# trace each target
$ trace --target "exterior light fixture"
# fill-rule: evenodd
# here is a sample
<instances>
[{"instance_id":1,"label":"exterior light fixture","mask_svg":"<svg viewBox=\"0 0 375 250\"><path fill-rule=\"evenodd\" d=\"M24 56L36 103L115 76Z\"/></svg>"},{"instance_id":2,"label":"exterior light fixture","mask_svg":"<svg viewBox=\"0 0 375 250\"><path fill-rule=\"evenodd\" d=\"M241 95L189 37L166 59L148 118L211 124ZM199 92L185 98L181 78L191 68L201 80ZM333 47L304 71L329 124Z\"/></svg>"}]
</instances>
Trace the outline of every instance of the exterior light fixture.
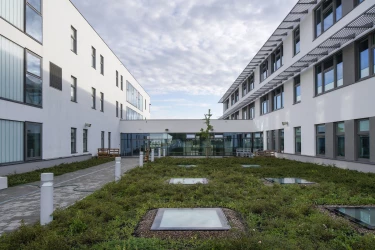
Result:
<instances>
[{"instance_id":1,"label":"exterior light fixture","mask_svg":"<svg viewBox=\"0 0 375 250\"><path fill-rule=\"evenodd\" d=\"M283 127L284 126L288 126L288 122L282 122Z\"/></svg>"},{"instance_id":2,"label":"exterior light fixture","mask_svg":"<svg viewBox=\"0 0 375 250\"><path fill-rule=\"evenodd\" d=\"M169 130L170 129L166 128L165 131L168 132Z\"/></svg>"},{"instance_id":3,"label":"exterior light fixture","mask_svg":"<svg viewBox=\"0 0 375 250\"><path fill-rule=\"evenodd\" d=\"M91 127L91 124L89 123L85 123L85 127Z\"/></svg>"}]
</instances>

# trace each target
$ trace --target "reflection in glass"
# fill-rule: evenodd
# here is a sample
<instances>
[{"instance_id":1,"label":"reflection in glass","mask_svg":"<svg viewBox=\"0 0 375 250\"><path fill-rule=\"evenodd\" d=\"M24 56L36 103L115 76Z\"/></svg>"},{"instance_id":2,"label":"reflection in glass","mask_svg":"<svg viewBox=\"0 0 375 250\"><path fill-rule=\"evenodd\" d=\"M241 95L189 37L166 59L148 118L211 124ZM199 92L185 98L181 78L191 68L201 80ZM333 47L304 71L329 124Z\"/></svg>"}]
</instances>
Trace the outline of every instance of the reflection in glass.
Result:
<instances>
[{"instance_id":1,"label":"reflection in glass","mask_svg":"<svg viewBox=\"0 0 375 250\"><path fill-rule=\"evenodd\" d=\"M373 207L336 207L331 209L333 210L333 211L348 218L356 223L357 223L370 229L375 229L375 208Z\"/></svg>"},{"instance_id":2,"label":"reflection in glass","mask_svg":"<svg viewBox=\"0 0 375 250\"><path fill-rule=\"evenodd\" d=\"M321 66L318 66L316 70L316 94L321 94L322 92L322 75Z\"/></svg>"},{"instance_id":3,"label":"reflection in glass","mask_svg":"<svg viewBox=\"0 0 375 250\"><path fill-rule=\"evenodd\" d=\"M318 8L316 11L316 35L317 37L320 36L321 32L322 34L321 25L321 8Z\"/></svg>"},{"instance_id":4,"label":"reflection in glass","mask_svg":"<svg viewBox=\"0 0 375 250\"><path fill-rule=\"evenodd\" d=\"M342 55L338 55L340 56L337 56L337 64L336 68L337 76L337 87L339 87L343 85L343 68Z\"/></svg>"},{"instance_id":5,"label":"reflection in glass","mask_svg":"<svg viewBox=\"0 0 375 250\"><path fill-rule=\"evenodd\" d=\"M302 128L298 127L296 128L295 129L295 152L297 153L301 153L301 129Z\"/></svg>"},{"instance_id":6,"label":"reflection in glass","mask_svg":"<svg viewBox=\"0 0 375 250\"><path fill-rule=\"evenodd\" d=\"M27 0L27 2L31 5L40 13L41 13L41 0Z\"/></svg>"},{"instance_id":7,"label":"reflection in glass","mask_svg":"<svg viewBox=\"0 0 375 250\"><path fill-rule=\"evenodd\" d=\"M369 159L370 145L370 139L368 135L360 135L359 138L359 158Z\"/></svg>"},{"instance_id":8,"label":"reflection in glass","mask_svg":"<svg viewBox=\"0 0 375 250\"><path fill-rule=\"evenodd\" d=\"M25 95L26 99L25 102L29 104L40 106L42 105L42 80L28 74L26 76L26 82Z\"/></svg>"},{"instance_id":9,"label":"reflection in glass","mask_svg":"<svg viewBox=\"0 0 375 250\"><path fill-rule=\"evenodd\" d=\"M323 13L323 20L324 18L323 25L324 31L325 31L330 27L332 26L334 22L333 17L333 12L331 7L329 10Z\"/></svg>"},{"instance_id":10,"label":"reflection in glass","mask_svg":"<svg viewBox=\"0 0 375 250\"><path fill-rule=\"evenodd\" d=\"M317 154L324 155L325 153L325 139L324 137L320 137L318 138L317 139Z\"/></svg>"},{"instance_id":11,"label":"reflection in glass","mask_svg":"<svg viewBox=\"0 0 375 250\"><path fill-rule=\"evenodd\" d=\"M324 82L325 88L324 86L324 91L328 91L334 88L334 79L333 58L324 63L324 70L325 68L324 77Z\"/></svg>"},{"instance_id":12,"label":"reflection in glass","mask_svg":"<svg viewBox=\"0 0 375 250\"><path fill-rule=\"evenodd\" d=\"M39 77L41 77L41 59L28 52L26 54L27 68L27 72L28 72L35 75Z\"/></svg>"},{"instance_id":13,"label":"reflection in glass","mask_svg":"<svg viewBox=\"0 0 375 250\"><path fill-rule=\"evenodd\" d=\"M346 156L345 155L345 136L338 136L337 139L337 156L342 157Z\"/></svg>"},{"instance_id":14,"label":"reflection in glass","mask_svg":"<svg viewBox=\"0 0 375 250\"><path fill-rule=\"evenodd\" d=\"M342 17L342 4L341 2L343 1L339 0L336 0L336 21L340 20Z\"/></svg>"},{"instance_id":15,"label":"reflection in glass","mask_svg":"<svg viewBox=\"0 0 375 250\"><path fill-rule=\"evenodd\" d=\"M301 100L301 86L299 85L295 87L297 88L295 90L296 94L296 102L300 102Z\"/></svg>"},{"instance_id":16,"label":"reflection in glass","mask_svg":"<svg viewBox=\"0 0 375 250\"><path fill-rule=\"evenodd\" d=\"M42 148L41 146L42 140L41 142L42 136L42 126L41 124L31 123L26 123L26 138L27 142L26 157L29 159L36 158L40 158L41 156L41 152Z\"/></svg>"},{"instance_id":17,"label":"reflection in glass","mask_svg":"<svg viewBox=\"0 0 375 250\"><path fill-rule=\"evenodd\" d=\"M359 131L362 132L368 132L370 127L370 125L369 120L363 120L359 121Z\"/></svg>"},{"instance_id":18,"label":"reflection in glass","mask_svg":"<svg viewBox=\"0 0 375 250\"><path fill-rule=\"evenodd\" d=\"M40 42L42 42L43 35L42 32L42 17L30 7L31 6L26 5L26 33L33 37L35 39Z\"/></svg>"},{"instance_id":19,"label":"reflection in glass","mask_svg":"<svg viewBox=\"0 0 375 250\"><path fill-rule=\"evenodd\" d=\"M361 42L359 47L360 57L360 78L363 78L369 76L369 57L368 44L368 40L364 40L366 41Z\"/></svg>"}]
</instances>

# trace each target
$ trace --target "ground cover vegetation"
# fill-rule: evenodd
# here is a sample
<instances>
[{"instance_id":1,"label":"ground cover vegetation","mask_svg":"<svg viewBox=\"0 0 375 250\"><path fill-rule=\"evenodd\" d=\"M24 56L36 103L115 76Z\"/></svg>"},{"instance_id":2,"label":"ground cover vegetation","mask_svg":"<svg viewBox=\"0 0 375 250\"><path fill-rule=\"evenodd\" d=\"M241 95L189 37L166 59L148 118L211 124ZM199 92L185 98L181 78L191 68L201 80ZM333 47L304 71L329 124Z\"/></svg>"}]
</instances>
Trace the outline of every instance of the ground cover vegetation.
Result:
<instances>
[{"instance_id":1,"label":"ground cover vegetation","mask_svg":"<svg viewBox=\"0 0 375 250\"><path fill-rule=\"evenodd\" d=\"M342 218L334 218L327 213L323 213L315 206L332 204L353 205L364 205L375 204L375 174L362 173L330 167L281 159L265 158L246 159L242 158L207 159L188 159L162 158L141 168L136 168L126 173L120 182L108 184L98 191L65 210L59 210L54 213L54 221L46 227L35 226L22 226L18 231L0 236L0 249L183 249L374 249L375 237L373 233L360 234L352 223ZM246 228L246 232L234 239L201 239L193 234L192 238L179 240L135 237L134 232L141 219L150 209L161 208L191 208L194 207L219 207L232 209L238 213ZM311 186L291 185L280 185L266 186L261 179L265 177L300 177L320 184ZM166 180L174 177L205 177L209 179L209 185L166 185ZM243 168L240 164L260 164L262 168ZM176 166L194 164L198 167L188 168Z\"/></svg>"},{"instance_id":2,"label":"ground cover vegetation","mask_svg":"<svg viewBox=\"0 0 375 250\"><path fill-rule=\"evenodd\" d=\"M85 161L62 164L48 168L39 169L30 172L17 174L17 173L6 176L8 177L8 186L10 187L18 185L30 183L31 182L40 181L41 173L54 173L54 176L58 176L64 174L80 170L88 168L109 162L114 160L114 158L92 158Z\"/></svg>"}]
</instances>

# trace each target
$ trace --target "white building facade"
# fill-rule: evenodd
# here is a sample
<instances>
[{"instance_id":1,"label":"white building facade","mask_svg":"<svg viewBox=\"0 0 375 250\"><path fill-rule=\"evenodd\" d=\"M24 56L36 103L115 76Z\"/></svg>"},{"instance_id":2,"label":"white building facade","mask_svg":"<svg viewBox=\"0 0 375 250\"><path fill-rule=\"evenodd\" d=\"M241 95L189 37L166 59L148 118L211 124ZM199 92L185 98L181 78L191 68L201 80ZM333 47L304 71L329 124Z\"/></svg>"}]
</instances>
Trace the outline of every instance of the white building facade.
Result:
<instances>
[{"instance_id":1,"label":"white building facade","mask_svg":"<svg viewBox=\"0 0 375 250\"><path fill-rule=\"evenodd\" d=\"M133 119L150 119L150 97L147 93L69 0L0 0L0 167L3 166L32 163L36 166L41 162L59 159L75 160L95 155L98 148L120 148L120 120Z\"/></svg>"},{"instance_id":2,"label":"white building facade","mask_svg":"<svg viewBox=\"0 0 375 250\"><path fill-rule=\"evenodd\" d=\"M354 165L375 169L375 100L373 94L375 90L375 35L374 31L375 13L375 0L300 0L220 100L223 104L224 112L221 119L233 120L238 119L249 120L253 132L262 132L264 149L280 151L280 156L292 159L345 166Z\"/></svg>"}]
</instances>

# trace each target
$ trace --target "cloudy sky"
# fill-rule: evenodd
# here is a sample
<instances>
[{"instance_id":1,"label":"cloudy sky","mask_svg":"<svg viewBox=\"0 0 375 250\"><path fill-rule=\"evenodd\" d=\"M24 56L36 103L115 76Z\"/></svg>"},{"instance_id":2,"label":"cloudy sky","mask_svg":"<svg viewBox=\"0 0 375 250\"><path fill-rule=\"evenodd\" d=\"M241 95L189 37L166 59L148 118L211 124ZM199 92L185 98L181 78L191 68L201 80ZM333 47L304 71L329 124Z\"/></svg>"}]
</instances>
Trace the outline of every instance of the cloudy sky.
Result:
<instances>
[{"instance_id":1,"label":"cloudy sky","mask_svg":"<svg viewBox=\"0 0 375 250\"><path fill-rule=\"evenodd\" d=\"M196 118L201 119L209 108L213 114L213 119L222 116L222 105L217 102L292 8L298 0L139 0L71 0L122 61L139 82L151 96L151 115L152 119L181 118Z\"/></svg>"}]
</instances>

